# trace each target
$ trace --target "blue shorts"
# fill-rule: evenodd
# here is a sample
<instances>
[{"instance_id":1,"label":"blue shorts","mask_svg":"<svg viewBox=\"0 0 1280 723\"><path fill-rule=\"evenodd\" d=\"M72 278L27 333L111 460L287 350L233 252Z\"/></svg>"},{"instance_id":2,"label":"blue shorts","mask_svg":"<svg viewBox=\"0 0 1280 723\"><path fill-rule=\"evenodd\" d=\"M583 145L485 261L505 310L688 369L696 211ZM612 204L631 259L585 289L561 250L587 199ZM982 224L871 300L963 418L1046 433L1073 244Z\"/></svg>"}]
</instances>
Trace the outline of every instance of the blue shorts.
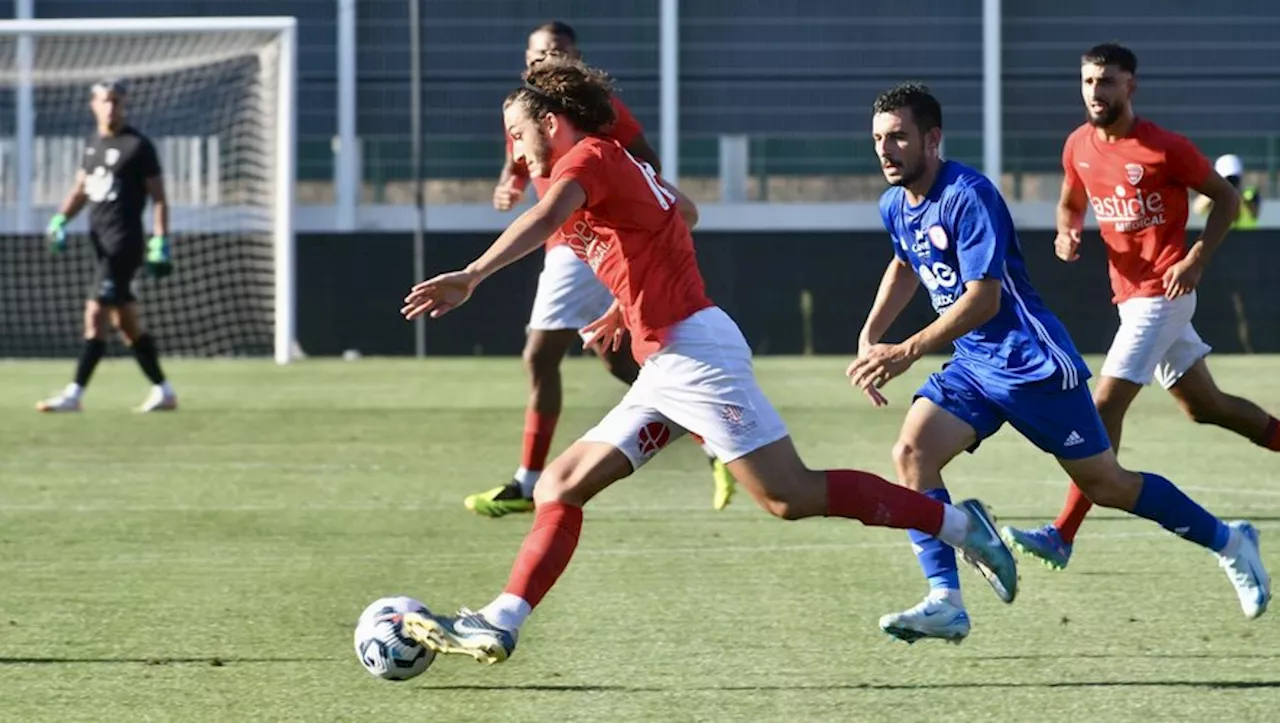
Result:
<instances>
[{"instance_id":1,"label":"blue shorts","mask_svg":"<svg viewBox=\"0 0 1280 723\"><path fill-rule=\"evenodd\" d=\"M1063 390L1061 379L1056 377L1015 387L987 384L960 364L950 363L939 372L932 374L915 395L931 401L968 424L976 431L978 440L968 451L974 452L983 440L997 432L1006 421L1038 448L1059 458L1068 460L1088 458L1112 447L1087 385L1082 383L1071 389Z\"/></svg>"}]
</instances>

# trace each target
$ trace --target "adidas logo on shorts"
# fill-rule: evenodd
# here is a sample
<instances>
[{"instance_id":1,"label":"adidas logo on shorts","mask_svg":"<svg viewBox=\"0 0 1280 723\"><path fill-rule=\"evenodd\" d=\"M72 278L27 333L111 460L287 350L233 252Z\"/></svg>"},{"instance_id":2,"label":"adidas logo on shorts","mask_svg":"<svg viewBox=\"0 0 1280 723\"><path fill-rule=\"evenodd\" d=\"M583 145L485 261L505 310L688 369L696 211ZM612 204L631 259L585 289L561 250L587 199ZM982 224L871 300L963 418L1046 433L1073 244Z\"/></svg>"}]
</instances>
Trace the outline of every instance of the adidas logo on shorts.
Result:
<instances>
[{"instance_id":1,"label":"adidas logo on shorts","mask_svg":"<svg viewBox=\"0 0 1280 723\"><path fill-rule=\"evenodd\" d=\"M1074 430L1073 429L1063 444L1068 447L1073 446L1085 443L1085 439Z\"/></svg>"}]
</instances>

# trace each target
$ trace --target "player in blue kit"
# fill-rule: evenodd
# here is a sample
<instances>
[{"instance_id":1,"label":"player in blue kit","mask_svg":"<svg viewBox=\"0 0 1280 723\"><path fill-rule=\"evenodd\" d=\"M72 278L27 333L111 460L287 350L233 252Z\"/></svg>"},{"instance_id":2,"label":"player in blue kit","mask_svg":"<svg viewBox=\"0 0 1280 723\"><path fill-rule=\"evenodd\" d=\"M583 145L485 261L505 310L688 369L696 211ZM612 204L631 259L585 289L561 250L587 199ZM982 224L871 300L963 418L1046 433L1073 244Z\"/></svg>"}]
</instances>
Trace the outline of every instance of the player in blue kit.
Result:
<instances>
[{"instance_id":1,"label":"player in blue kit","mask_svg":"<svg viewBox=\"0 0 1280 723\"><path fill-rule=\"evenodd\" d=\"M1270 580L1260 557L1257 530L1247 522L1224 523L1195 503L1163 476L1126 471L1118 463L1085 381L1091 376L1067 332L1032 288L1009 211L996 187L977 170L939 157L942 129L941 106L924 85L904 84L884 92L874 104L873 135L885 178L891 186L881 198L880 211L896 252L886 271L859 339L859 356L846 370L852 384L862 389L877 407L888 403L879 390L923 355L954 345L954 356L917 391L892 453L900 483L941 501L950 500L940 472L961 451L973 451L1007 421L1039 449L1052 454L1095 504L1129 511L1214 552L1234 587L1247 618L1263 614L1270 597ZM926 637L961 642L970 631L970 621L961 599L955 551L933 537L913 530L908 535L931 589L923 602L907 610L882 616L880 626L887 634L910 643ZM879 342L921 284L928 288L938 319L899 345Z\"/></svg>"}]
</instances>

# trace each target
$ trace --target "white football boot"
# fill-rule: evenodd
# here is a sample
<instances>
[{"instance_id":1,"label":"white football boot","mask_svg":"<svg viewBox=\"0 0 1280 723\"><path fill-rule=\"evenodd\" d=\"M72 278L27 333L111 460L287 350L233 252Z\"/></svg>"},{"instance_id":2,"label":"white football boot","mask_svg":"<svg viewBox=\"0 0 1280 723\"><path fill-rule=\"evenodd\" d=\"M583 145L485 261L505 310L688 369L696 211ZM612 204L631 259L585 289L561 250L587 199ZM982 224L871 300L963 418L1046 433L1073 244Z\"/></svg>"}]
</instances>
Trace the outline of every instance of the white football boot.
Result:
<instances>
[{"instance_id":1,"label":"white football boot","mask_svg":"<svg viewBox=\"0 0 1280 723\"><path fill-rule=\"evenodd\" d=\"M158 411L173 411L177 409L178 405L177 397L175 393L161 385L154 385L145 401L136 411L143 413Z\"/></svg>"},{"instance_id":2,"label":"white football boot","mask_svg":"<svg viewBox=\"0 0 1280 723\"><path fill-rule=\"evenodd\" d=\"M879 626L886 634L910 644L925 638L935 638L958 644L966 638L970 631L970 620L964 608L954 604L944 597L937 595L930 595L917 605L905 611L887 614L880 618Z\"/></svg>"},{"instance_id":3,"label":"white football boot","mask_svg":"<svg viewBox=\"0 0 1280 723\"><path fill-rule=\"evenodd\" d=\"M1270 577L1262 562L1259 546L1259 531L1247 521L1235 521L1228 524L1240 537L1240 543L1235 555L1231 557L1217 555L1220 567L1224 569L1236 590L1243 612L1248 619L1256 619L1266 611L1271 596Z\"/></svg>"},{"instance_id":4,"label":"white football boot","mask_svg":"<svg viewBox=\"0 0 1280 723\"><path fill-rule=\"evenodd\" d=\"M36 410L47 413L70 412L81 412L81 396L77 387L74 383L68 385L62 393L36 403Z\"/></svg>"},{"instance_id":5,"label":"white football boot","mask_svg":"<svg viewBox=\"0 0 1280 723\"><path fill-rule=\"evenodd\" d=\"M402 629L407 636L438 654L457 654L469 656L484 664L503 663L513 654L517 639L517 631L500 628L487 620L483 615L462 608L455 616L437 616L426 611L405 613L402 622Z\"/></svg>"}]
</instances>

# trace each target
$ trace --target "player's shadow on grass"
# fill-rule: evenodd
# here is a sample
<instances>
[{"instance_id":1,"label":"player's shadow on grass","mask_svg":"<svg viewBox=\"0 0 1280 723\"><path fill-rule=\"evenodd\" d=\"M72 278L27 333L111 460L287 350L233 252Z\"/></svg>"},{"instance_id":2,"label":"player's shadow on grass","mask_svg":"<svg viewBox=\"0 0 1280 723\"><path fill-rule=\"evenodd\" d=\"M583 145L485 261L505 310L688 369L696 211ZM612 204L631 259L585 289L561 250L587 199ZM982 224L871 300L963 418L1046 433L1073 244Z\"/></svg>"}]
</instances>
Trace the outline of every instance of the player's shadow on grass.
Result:
<instances>
[{"instance_id":1,"label":"player's shadow on grass","mask_svg":"<svg viewBox=\"0 0 1280 723\"><path fill-rule=\"evenodd\" d=\"M289 658L285 657L235 657L208 656L204 657L93 658L21 657L0 657L0 665L63 665L86 664L121 665L142 665L157 666L187 664L197 664L215 667L227 665L259 663L295 663L332 662L334 658L304 657Z\"/></svg>"},{"instance_id":2,"label":"player's shadow on grass","mask_svg":"<svg viewBox=\"0 0 1280 723\"><path fill-rule=\"evenodd\" d=\"M1280 688L1280 680L1254 681L1184 681L1162 680L1134 681L1087 681L1032 683L1028 682L992 683L959 683L883 684L785 685L673 686L669 687L609 685L531 684L505 685L483 685L473 684L424 686L421 690L431 692L445 691L486 692L549 692L585 693L608 692L631 693L667 693L679 691L771 692L814 691L913 691L986 688L990 689L1055 688L1137 688L1148 687L1189 688L1213 690L1267 689Z\"/></svg>"}]
</instances>

